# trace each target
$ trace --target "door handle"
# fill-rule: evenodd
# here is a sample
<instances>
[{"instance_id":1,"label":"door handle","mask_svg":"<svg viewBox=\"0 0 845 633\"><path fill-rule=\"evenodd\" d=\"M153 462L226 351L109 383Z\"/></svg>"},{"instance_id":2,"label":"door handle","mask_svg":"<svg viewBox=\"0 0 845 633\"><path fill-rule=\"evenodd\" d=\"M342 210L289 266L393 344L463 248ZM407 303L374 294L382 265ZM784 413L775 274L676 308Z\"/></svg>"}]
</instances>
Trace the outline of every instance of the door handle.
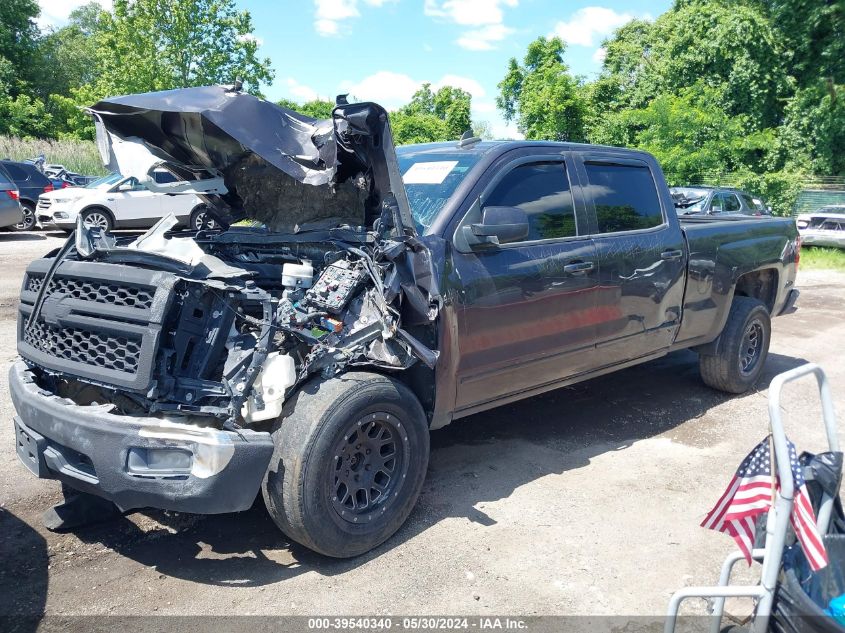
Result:
<instances>
[{"instance_id":1,"label":"door handle","mask_svg":"<svg viewBox=\"0 0 845 633\"><path fill-rule=\"evenodd\" d=\"M661 253L661 258L664 260L675 260L680 259L683 255L683 250L669 250Z\"/></svg>"},{"instance_id":2,"label":"door handle","mask_svg":"<svg viewBox=\"0 0 845 633\"><path fill-rule=\"evenodd\" d=\"M594 262L578 262L565 265L563 269L565 273L574 274L584 273L594 269Z\"/></svg>"}]
</instances>

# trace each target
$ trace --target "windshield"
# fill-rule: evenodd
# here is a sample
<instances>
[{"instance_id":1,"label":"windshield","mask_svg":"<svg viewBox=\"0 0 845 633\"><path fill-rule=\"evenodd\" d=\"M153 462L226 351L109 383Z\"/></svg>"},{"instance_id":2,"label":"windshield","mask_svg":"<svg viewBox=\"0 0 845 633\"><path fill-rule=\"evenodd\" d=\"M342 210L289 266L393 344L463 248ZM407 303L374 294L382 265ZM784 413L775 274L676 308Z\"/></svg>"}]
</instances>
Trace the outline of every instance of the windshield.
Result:
<instances>
[{"instance_id":1,"label":"windshield","mask_svg":"<svg viewBox=\"0 0 845 633\"><path fill-rule=\"evenodd\" d=\"M453 152L432 151L423 149L415 150L413 146L405 148L397 148L398 161L412 213L419 233L425 232L468 173L481 157L484 152L469 150L457 150Z\"/></svg>"},{"instance_id":2,"label":"windshield","mask_svg":"<svg viewBox=\"0 0 845 633\"><path fill-rule=\"evenodd\" d=\"M112 173L110 175L104 176L85 185L85 188L93 189L99 187L103 185L110 185L115 183L119 181L122 177L119 173Z\"/></svg>"},{"instance_id":3,"label":"windshield","mask_svg":"<svg viewBox=\"0 0 845 633\"><path fill-rule=\"evenodd\" d=\"M707 201L709 190L705 189L685 188L671 188L670 190L676 210L679 215L694 214L703 212Z\"/></svg>"}]
</instances>

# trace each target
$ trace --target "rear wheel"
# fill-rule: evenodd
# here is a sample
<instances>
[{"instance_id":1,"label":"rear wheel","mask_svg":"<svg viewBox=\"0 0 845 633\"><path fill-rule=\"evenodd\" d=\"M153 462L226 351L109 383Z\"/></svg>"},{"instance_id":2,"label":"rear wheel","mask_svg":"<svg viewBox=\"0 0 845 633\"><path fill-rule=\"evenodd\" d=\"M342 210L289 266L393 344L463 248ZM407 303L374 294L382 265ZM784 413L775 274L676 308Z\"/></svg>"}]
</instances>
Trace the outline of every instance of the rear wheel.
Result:
<instances>
[{"instance_id":1,"label":"rear wheel","mask_svg":"<svg viewBox=\"0 0 845 633\"><path fill-rule=\"evenodd\" d=\"M89 228L99 228L106 232L110 231L115 227L110 213L103 209L99 208L91 208L82 212L82 216L84 225Z\"/></svg>"},{"instance_id":2,"label":"rear wheel","mask_svg":"<svg viewBox=\"0 0 845 633\"><path fill-rule=\"evenodd\" d=\"M12 231L20 232L23 231L29 231L33 229L36 223L35 206L34 204L28 201L21 201L20 204L23 215L23 218L21 222L10 227Z\"/></svg>"},{"instance_id":3,"label":"rear wheel","mask_svg":"<svg viewBox=\"0 0 845 633\"><path fill-rule=\"evenodd\" d=\"M766 307L760 300L740 296L734 298L726 324L720 337L717 355L700 355L700 373L705 384L716 389L730 393L743 393L751 388L757 381L763 370L767 356L771 337L771 325L770 316Z\"/></svg>"},{"instance_id":4,"label":"rear wheel","mask_svg":"<svg viewBox=\"0 0 845 633\"><path fill-rule=\"evenodd\" d=\"M351 372L326 381L315 380L305 386L286 407L282 419L274 426L273 437L276 448L263 485L265 503L272 518L288 537L322 554L343 558L363 554L388 539L408 517L420 492L428 463L429 439L426 417L417 399L405 385L382 375L362 372Z\"/></svg>"}]
</instances>

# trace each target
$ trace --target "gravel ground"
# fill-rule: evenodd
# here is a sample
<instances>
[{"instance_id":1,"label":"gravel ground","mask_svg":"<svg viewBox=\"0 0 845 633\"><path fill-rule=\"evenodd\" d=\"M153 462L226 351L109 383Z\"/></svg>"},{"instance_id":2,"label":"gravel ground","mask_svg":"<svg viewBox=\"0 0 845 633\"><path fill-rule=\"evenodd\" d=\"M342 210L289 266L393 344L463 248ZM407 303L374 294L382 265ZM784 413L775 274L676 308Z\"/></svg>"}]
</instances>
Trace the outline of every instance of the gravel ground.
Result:
<instances>
[{"instance_id":1,"label":"gravel ground","mask_svg":"<svg viewBox=\"0 0 845 633\"><path fill-rule=\"evenodd\" d=\"M802 291L798 313L775 320L772 349L759 391L735 398L708 389L699 381L696 355L687 352L462 420L434 434L430 465L420 503L405 526L383 546L357 560L328 560L290 543L278 532L259 503L250 512L216 517L145 512L64 535L49 533L40 525L40 513L60 498L58 483L34 479L17 460L13 445L12 408L4 378L0 384L0 525L0 615L59 616L169 614L177 615L466 614L655 616L664 613L670 594L680 586L712 583L732 543L728 537L697 527L742 458L767 433L766 386L775 374L809 361L821 364L831 378L838 411L845 412L842 311L845 306L845 274L802 271L797 282ZM1 234L0 244L0 354L4 372L15 357L15 308L23 269L30 260L62 244L58 236ZM811 381L789 387L784 403L787 428L800 450L824 447L820 411ZM703 603L691 602L687 611L702 614Z\"/></svg>"}]
</instances>

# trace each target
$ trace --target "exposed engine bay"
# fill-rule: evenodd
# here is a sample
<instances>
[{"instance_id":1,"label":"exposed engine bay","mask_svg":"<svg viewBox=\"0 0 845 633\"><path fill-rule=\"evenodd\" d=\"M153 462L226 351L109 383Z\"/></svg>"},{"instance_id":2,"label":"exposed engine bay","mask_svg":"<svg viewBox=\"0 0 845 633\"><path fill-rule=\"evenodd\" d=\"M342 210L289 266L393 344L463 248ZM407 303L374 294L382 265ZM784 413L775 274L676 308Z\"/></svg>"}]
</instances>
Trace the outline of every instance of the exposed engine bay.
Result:
<instances>
[{"instance_id":1,"label":"exposed engine bay","mask_svg":"<svg viewBox=\"0 0 845 633\"><path fill-rule=\"evenodd\" d=\"M373 233L337 229L304 236L295 244L266 231L248 228L183 234L166 231L176 219L166 218L144 236L120 240L79 225L73 258L58 253L43 277L30 270L24 288L37 286L39 296L23 322L22 355L48 371L57 393L80 403L112 401L121 413L147 415L154 413L215 417L234 427L278 418L286 396L313 375L334 376L349 367L366 366L392 371L407 369L418 361L433 369L438 354L403 328L403 313L417 324L433 323L438 307L407 282L407 252L414 249L414 239L379 241ZM81 278L74 266L81 252L89 252L92 260L155 270L156 297L167 290L166 307L149 380L137 380L143 362L117 368L135 376L114 398L117 380L107 381L100 370L84 377L27 352L29 346L50 358L61 346L62 330L103 330L88 315L85 327L75 327L74 316L82 317L88 310L78 302L88 299L66 289ZM54 317L54 302L78 305L65 316ZM128 295L141 284L123 283L115 296ZM94 308L109 302L107 293L96 290ZM77 361L78 355L72 351L59 356ZM28 336L26 331L41 327L40 336ZM193 264L185 259L186 251L196 258ZM419 244L417 257L428 252ZM417 309L405 299L410 293ZM90 365L101 362L92 355Z\"/></svg>"},{"instance_id":2,"label":"exposed engine bay","mask_svg":"<svg viewBox=\"0 0 845 633\"><path fill-rule=\"evenodd\" d=\"M329 378L357 365L398 373L418 363L432 370L437 362L435 325L440 305L433 252L439 243L416 235L398 170L386 113L374 104L339 105L332 121L314 121L232 89L202 88L117 98L92 107L105 164L142 180L156 169L167 168L182 179L173 192L203 195L218 226L209 230L175 230L176 219L170 215L140 237L117 237L79 222L74 235L59 251L29 267L21 297L18 351L39 376L39 386L81 405L109 402L119 414L176 416L193 424L235 429L279 418L286 398L313 375ZM240 218L251 218L251 226L230 226Z\"/></svg>"}]
</instances>

